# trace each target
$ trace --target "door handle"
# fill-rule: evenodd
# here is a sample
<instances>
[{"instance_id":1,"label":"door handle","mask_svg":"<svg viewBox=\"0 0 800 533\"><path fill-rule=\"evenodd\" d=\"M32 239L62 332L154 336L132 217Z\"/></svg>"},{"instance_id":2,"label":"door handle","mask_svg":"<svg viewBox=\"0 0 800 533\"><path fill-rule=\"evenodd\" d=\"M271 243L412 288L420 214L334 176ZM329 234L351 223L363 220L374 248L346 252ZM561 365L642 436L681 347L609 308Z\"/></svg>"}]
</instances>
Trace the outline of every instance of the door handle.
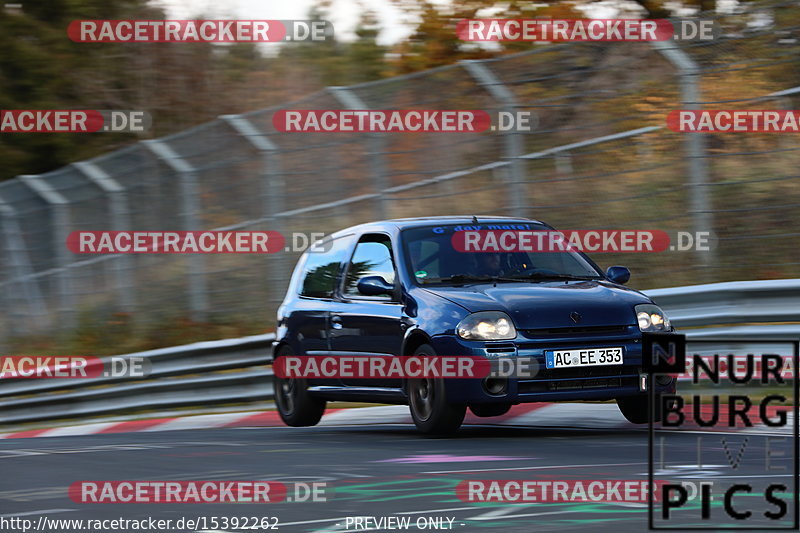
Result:
<instances>
[{"instance_id":1,"label":"door handle","mask_svg":"<svg viewBox=\"0 0 800 533\"><path fill-rule=\"evenodd\" d=\"M342 329L343 325L342 324L341 317L337 315L335 315L331 317L331 325L332 329L338 329L336 330Z\"/></svg>"}]
</instances>

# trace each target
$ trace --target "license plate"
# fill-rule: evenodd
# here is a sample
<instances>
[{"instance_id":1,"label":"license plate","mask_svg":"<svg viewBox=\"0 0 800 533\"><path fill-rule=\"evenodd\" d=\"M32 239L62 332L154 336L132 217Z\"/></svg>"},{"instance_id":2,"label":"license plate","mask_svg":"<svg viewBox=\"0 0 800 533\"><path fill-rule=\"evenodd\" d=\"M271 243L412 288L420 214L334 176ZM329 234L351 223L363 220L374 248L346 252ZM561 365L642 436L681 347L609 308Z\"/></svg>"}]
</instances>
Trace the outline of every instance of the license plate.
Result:
<instances>
[{"instance_id":1,"label":"license plate","mask_svg":"<svg viewBox=\"0 0 800 533\"><path fill-rule=\"evenodd\" d=\"M593 366L620 365L623 363L623 351L622 347L613 347L609 348L592 348L569 350L545 351L546 364L546 368L550 369L555 368L571 368Z\"/></svg>"}]
</instances>

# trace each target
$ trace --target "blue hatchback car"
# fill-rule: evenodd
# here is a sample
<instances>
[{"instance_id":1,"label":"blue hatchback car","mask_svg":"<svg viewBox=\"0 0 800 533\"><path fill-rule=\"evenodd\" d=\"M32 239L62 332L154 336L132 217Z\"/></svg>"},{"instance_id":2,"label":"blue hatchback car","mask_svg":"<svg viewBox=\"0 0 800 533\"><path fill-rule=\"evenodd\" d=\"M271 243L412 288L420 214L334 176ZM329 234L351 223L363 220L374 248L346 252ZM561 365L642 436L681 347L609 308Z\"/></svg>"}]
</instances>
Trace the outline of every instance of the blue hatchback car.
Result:
<instances>
[{"instance_id":1,"label":"blue hatchback car","mask_svg":"<svg viewBox=\"0 0 800 533\"><path fill-rule=\"evenodd\" d=\"M296 266L285 298L278 310L273 358L316 356L408 356L463 355L489 357L528 358L539 364L534 376L457 379L317 379L274 377L275 400L282 420L290 426L316 425L329 401L407 404L418 430L431 434L449 434L459 429L468 408L479 417L501 416L513 405L526 402L591 401L615 400L624 416L633 423L647 423L649 414L642 369L642 331L673 332L667 316L646 295L622 285L631 277L627 267L610 267L605 273L586 255L577 251L511 252L487 254L465 253L453 248L453 233L459 231L521 229L555 231L550 226L535 220L501 217L468 217L464 216L389 220L351 227L332 234L303 255ZM659 376L656 381L656 393L672 393L675 389L674 376Z\"/></svg>"}]
</instances>

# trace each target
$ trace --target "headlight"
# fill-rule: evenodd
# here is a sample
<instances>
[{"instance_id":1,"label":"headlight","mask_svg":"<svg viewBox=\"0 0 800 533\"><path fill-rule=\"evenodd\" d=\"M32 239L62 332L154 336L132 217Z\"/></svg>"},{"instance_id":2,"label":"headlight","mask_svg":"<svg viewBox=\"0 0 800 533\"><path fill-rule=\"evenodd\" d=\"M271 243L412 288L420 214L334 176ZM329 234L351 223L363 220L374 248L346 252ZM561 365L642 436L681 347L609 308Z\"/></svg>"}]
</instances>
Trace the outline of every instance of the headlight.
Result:
<instances>
[{"instance_id":1,"label":"headlight","mask_svg":"<svg viewBox=\"0 0 800 533\"><path fill-rule=\"evenodd\" d=\"M510 318L506 313L495 311L473 313L461 321L456 327L457 336L467 340L508 340L516 338L516 330Z\"/></svg>"},{"instance_id":2,"label":"headlight","mask_svg":"<svg viewBox=\"0 0 800 533\"><path fill-rule=\"evenodd\" d=\"M658 306L651 304L641 304L635 306L636 315L639 328L642 332L664 332L672 330L670 322L667 316Z\"/></svg>"}]
</instances>

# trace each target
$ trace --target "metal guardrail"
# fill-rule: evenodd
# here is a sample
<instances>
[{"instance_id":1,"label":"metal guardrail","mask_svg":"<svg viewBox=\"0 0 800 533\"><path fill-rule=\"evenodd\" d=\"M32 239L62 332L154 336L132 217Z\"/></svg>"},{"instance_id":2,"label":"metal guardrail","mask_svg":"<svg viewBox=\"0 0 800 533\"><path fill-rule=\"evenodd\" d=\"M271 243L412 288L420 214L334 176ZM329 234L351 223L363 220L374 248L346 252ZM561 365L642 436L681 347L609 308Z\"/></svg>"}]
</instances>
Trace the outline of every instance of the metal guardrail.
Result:
<instances>
[{"instance_id":1,"label":"metal guardrail","mask_svg":"<svg viewBox=\"0 0 800 533\"><path fill-rule=\"evenodd\" d=\"M118 377L101 377L93 379L0 379L0 425L40 420L127 413L135 411L235 403L247 403L272 400L271 369L267 367L271 359L271 344L275 334L265 334L240 338L202 342L117 356L127 360L143 359L149 361L150 373L146 378Z\"/></svg>"},{"instance_id":2,"label":"metal guardrail","mask_svg":"<svg viewBox=\"0 0 800 533\"><path fill-rule=\"evenodd\" d=\"M145 379L104 377L95 379L0 379L0 425L56 419L127 413L145 410L224 404L243 404L273 400L269 350L275 334L264 334L249 337L205 342L122 355L124 359L142 358L150 362L151 374ZM740 339L756 341L760 339L800 339L800 279L734 282L650 290L645 293L663 307L677 328L685 332L689 338Z\"/></svg>"},{"instance_id":3,"label":"metal guardrail","mask_svg":"<svg viewBox=\"0 0 800 533\"><path fill-rule=\"evenodd\" d=\"M796 339L800 337L800 279L784 279L780 280L730 282L650 290L644 292L664 309L676 327L682 330L690 337L728 337L732 336L750 338Z\"/></svg>"}]
</instances>

